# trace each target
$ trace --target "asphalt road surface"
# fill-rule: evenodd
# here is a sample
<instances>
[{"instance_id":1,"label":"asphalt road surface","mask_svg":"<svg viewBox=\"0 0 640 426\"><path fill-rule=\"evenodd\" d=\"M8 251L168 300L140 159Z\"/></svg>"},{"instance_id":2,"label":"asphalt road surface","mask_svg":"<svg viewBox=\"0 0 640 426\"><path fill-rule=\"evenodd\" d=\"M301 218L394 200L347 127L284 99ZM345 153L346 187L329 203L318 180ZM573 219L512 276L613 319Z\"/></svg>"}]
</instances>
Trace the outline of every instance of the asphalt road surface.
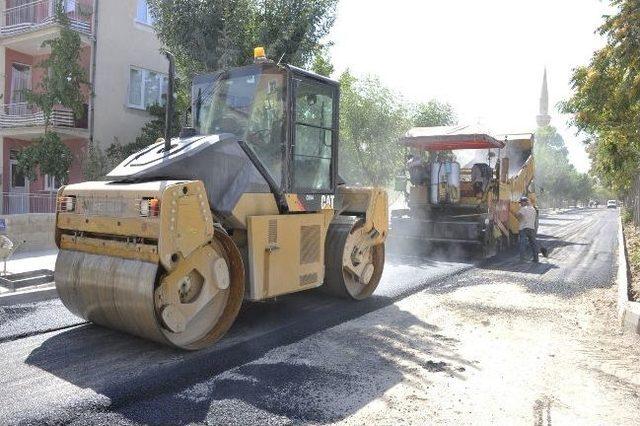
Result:
<instances>
[{"instance_id":1,"label":"asphalt road surface","mask_svg":"<svg viewBox=\"0 0 640 426\"><path fill-rule=\"evenodd\" d=\"M468 309L482 305L485 287L488 298L499 298L500 285L512 285L514 281L530 295L545 297L567 304L593 291L610 291L615 271L617 210L579 210L541 217L540 241L552 251L549 259L540 264L520 263L515 255L482 261L436 253L418 256L389 255L381 284L373 297L358 304L330 298L315 292L292 295L264 303L246 304L228 335L212 349L191 353L181 352L86 323L69 314L58 300L0 309L0 424L30 423L123 424L207 423L211 424L367 422L385 419L415 424L437 419L444 422L454 419L446 414L459 411L437 399L447 396L426 394L425 398L433 399L429 418L409 415L413 407L370 414L379 399L406 382L408 372L392 367L393 361L377 356L369 368L356 361L351 372L348 363L332 368L359 353L364 360L375 345L370 336L388 320L390 326L411 329L416 325L409 313L412 298L422 297L421 306L427 307L452 294L462 298L442 300L449 310L445 315L467 316L468 326L488 327L490 321L474 324L478 317ZM419 322L429 333L429 348L405 337L404 344L422 348L426 354L472 337L473 329L448 330L448 334L436 333L438 318L426 318L434 324ZM455 388L457 379L475 364L459 359L455 362L431 361L421 364L421 374L440 375L440 385ZM611 386L624 392L612 395L609 407L625 400L629 411L622 421L636 417L639 399L617 382ZM512 311L485 308L481 316L491 315L491 322L505 321L507 329L515 324ZM534 330L541 321L535 315L554 316L554 305L527 313L525 323ZM363 335L349 329L376 320L376 326ZM542 397L537 415L542 419L552 403ZM505 354L515 345L526 345L520 336L510 345L507 333ZM500 410L485 406L485 417L473 419L481 422ZM308 363L294 362L283 355L298 357L302 352ZM394 358L408 357L407 352L387 350ZM468 422L471 418L455 417L456 422ZM628 354L640 366L637 353ZM417 386L432 380L428 375ZM314 355L322 365L314 367Z\"/></svg>"}]
</instances>

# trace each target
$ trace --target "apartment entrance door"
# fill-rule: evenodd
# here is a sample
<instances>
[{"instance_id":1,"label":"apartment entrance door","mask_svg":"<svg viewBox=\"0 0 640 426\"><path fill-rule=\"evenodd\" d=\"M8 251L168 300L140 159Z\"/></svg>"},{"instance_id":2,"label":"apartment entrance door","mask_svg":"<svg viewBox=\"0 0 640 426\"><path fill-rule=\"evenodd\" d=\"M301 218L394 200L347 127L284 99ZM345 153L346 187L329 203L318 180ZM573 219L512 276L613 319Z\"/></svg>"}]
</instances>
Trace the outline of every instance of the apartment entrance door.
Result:
<instances>
[{"instance_id":1,"label":"apartment entrance door","mask_svg":"<svg viewBox=\"0 0 640 426\"><path fill-rule=\"evenodd\" d=\"M12 214L29 213L29 183L24 174L19 171L17 167L17 163L18 151L12 150L10 152L9 172L10 174L8 201L5 205L5 214Z\"/></svg>"}]
</instances>

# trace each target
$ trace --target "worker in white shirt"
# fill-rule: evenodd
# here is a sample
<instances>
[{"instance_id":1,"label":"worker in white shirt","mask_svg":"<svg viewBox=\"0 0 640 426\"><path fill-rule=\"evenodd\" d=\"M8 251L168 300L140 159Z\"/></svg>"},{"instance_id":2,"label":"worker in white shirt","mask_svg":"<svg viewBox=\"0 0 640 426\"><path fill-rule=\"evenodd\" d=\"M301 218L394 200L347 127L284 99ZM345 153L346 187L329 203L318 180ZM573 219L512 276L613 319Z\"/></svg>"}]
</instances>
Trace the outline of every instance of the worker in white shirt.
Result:
<instances>
[{"instance_id":1,"label":"worker in white shirt","mask_svg":"<svg viewBox=\"0 0 640 426\"><path fill-rule=\"evenodd\" d=\"M533 263L539 263L538 250L538 245L536 237L536 233L535 224L537 216L537 212L533 206L529 202L528 197L522 196L519 201L521 207L516 215L519 221L519 248L520 260L524 262L527 245L530 247L533 253Z\"/></svg>"}]
</instances>

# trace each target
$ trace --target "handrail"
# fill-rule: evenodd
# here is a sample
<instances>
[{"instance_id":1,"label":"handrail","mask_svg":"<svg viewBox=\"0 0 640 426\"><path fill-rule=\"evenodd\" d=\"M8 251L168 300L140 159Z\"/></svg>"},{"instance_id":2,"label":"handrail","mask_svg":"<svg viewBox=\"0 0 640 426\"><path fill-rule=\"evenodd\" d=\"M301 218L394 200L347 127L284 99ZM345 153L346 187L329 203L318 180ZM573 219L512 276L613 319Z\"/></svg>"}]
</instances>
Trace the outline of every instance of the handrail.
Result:
<instances>
[{"instance_id":1,"label":"handrail","mask_svg":"<svg viewBox=\"0 0 640 426\"><path fill-rule=\"evenodd\" d=\"M45 189L37 192L1 192L0 197L2 201L1 205L3 214L41 213L56 213L56 190L49 190Z\"/></svg>"},{"instance_id":2,"label":"handrail","mask_svg":"<svg viewBox=\"0 0 640 426\"><path fill-rule=\"evenodd\" d=\"M3 12L4 18L0 26L0 34L7 35L29 31L39 27L54 24L55 6L56 2L65 0L36 0L32 2L12 7L7 9ZM66 13L71 22L71 28L84 33L91 34L92 32L90 17L78 12L78 7L87 6L89 10L94 0L68 0L64 5L66 7L72 6Z\"/></svg>"},{"instance_id":3,"label":"handrail","mask_svg":"<svg viewBox=\"0 0 640 426\"><path fill-rule=\"evenodd\" d=\"M5 14L9 13L8 12L23 8L24 8L37 4L37 3L50 2L52 3L55 0L35 0L29 3L22 4L8 8L5 9Z\"/></svg>"},{"instance_id":4,"label":"handrail","mask_svg":"<svg viewBox=\"0 0 640 426\"><path fill-rule=\"evenodd\" d=\"M43 112L34 108L26 102L5 104L0 112L0 128L22 127L35 126L43 126L45 123L45 117ZM65 108L55 108L52 112L50 119L50 124L55 126L68 127L75 127L75 119L73 111Z\"/></svg>"}]
</instances>

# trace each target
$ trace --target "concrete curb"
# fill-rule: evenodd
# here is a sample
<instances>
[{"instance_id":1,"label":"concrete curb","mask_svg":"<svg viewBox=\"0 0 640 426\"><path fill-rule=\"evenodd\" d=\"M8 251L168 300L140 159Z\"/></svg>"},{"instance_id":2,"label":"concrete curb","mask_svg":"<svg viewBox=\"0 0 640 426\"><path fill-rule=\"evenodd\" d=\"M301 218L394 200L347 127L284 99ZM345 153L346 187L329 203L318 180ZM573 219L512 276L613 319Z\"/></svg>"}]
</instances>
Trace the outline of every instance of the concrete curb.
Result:
<instances>
[{"instance_id":1,"label":"concrete curb","mask_svg":"<svg viewBox=\"0 0 640 426\"><path fill-rule=\"evenodd\" d=\"M58 293L54 285L51 287L39 288L27 291L12 293L7 293L0 295L0 306L10 306L14 305L39 302L54 299L58 297Z\"/></svg>"},{"instance_id":2,"label":"concrete curb","mask_svg":"<svg viewBox=\"0 0 640 426\"><path fill-rule=\"evenodd\" d=\"M627 256L626 246L621 217L619 215L618 238L619 243L618 254L618 271L616 280L618 288L618 301L617 305L618 311L618 317L624 330L640 334L640 302L629 301L630 271Z\"/></svg>"}]
</instances>

